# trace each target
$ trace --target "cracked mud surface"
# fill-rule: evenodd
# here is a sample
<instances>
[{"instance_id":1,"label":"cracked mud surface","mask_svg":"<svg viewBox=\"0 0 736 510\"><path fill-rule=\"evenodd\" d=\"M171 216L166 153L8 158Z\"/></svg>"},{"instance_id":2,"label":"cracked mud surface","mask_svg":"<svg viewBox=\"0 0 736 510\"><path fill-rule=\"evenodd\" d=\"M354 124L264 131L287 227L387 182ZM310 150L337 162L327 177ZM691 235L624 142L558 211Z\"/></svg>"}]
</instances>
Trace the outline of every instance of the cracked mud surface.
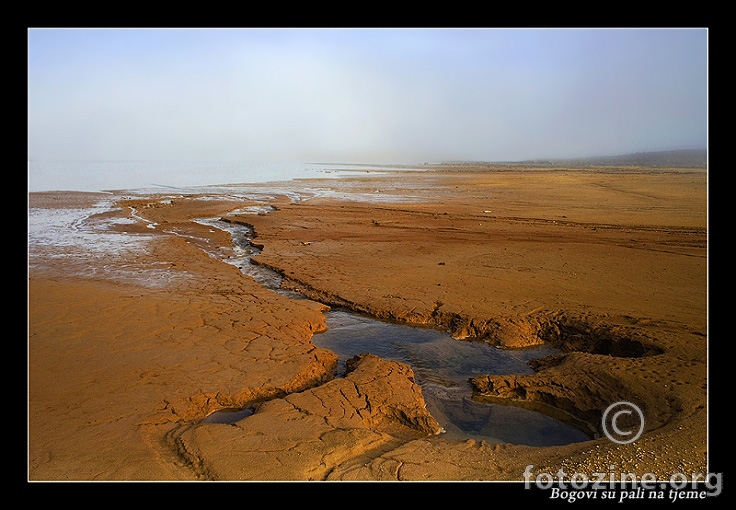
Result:
<instances>
[{"instance_id":1,"label":"cracked mud surface","mask_svg":"<svg viewBox=\"0 0 736 510\"><path fill-rule=\"evenodd\" d=\"M408 182L415 200L393 204L315 198L295 202L282 195L269 200L268 214L235 214L229 217L253 225L264 251L255 259L285 275L286 284L323 303L340 305L381 317L447 328L458 338L475 339L510 349L550 342L565 354L535 361L533 375L479 376L472 381L479 396L498 402L554 408L595 427L608 404L628 399L645 409L645 434L633 444L618 445L603 438L571 445L542 448L442 439L406 366L370 357L361 361L345 379L332 379L336 356L311 344L311 336L325 327L322 304L291 300L267 290L207 253L230 245L227 234L190 221L264 204L232 196L198 201L192 197L136 197L118 202L119 210L92 217L106 232L146 239L144 245L123 253L84 255L65 247L63 258L39 247L29 262L29 479L36 480L344 479L349 480L520 480L527 464L548 472L606 472L610 467L640 473L706 472L706 282L705 173L661 173L513 172L407 174L330 183L352 192L406 195ZM32 194L29 207L77 207L96 202L100 195ZM254 404L256 413L234 424L200 424L213 410Z\"/></svg>"},{"instance_id":2,"label":"cracked mud surface","mask_svg":"<svg viewBox=\"0 0 736 510\"><path fill-rule=\"evenodd\" d=\"M322 480L328 478L337 465L350 464L371 458L408 440L439 434L441 428L424 407L421 391L414 381L412 371L407 365L382 359L372 355L351 359L347 376L308 390L264 403L258 406L253 416L230 425L194 427L179 436L177 442L180 450L207 479L276 480Z\"/></svg>"}]
</instances>

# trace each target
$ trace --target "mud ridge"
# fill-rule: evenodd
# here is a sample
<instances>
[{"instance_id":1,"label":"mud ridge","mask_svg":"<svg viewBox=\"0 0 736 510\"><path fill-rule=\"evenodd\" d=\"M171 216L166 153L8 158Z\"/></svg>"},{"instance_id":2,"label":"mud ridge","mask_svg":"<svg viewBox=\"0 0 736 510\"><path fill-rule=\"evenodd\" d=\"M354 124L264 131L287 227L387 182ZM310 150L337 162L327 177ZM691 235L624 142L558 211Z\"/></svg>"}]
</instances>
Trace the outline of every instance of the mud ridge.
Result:
<instances>
[{"instance_id":1,"label":"mud ridge","mask_svg":"<svg viewBox=\"0 0 736 510\"><path fill-rule=\"evenodd\" d=\"M183 464L191 469L196 478L205 480L212 479L212 474L208 472L204 462L199 456L188 449L185 443L181 438L184 433L196 426L207 416L214 412L225 409L253 407L253 414L258 413L260 406L265 403L283 398L319 387L333 380L337 365L337 356L328 351L324 351L325 356L315 355L315 359L305 372L298 374L290 385L282 387L260 388L245 388L237 394L226 394L220 393L195 395L189 399L190 408L185 411L184 416L180 417L180 424L168 432L165 437L165 442ZM171 413L177 415L176 410L171 406Z\"/></svg>"},{"instance_id":2,"label":"mud ridge","mask_svg":"<svg viewBox=\"0 0 736 510\"><path fill-rule=\"evenodd\" d=\"M624 401L636 404L647 417L645 431L650 432L669 424L683 412L683 403L673 396L669 396L663 402L663 395L656 391L656 386L648 384L633 384L618 376L617 371L599 362L600 355L575 352L536 360L537 364L529 364L538 372L527 376L504 375L486 375L474 377L470 381L476 396L493 403L501 400L508 404L534 407L539 404L562 411L580 422L587 424L597 437L603 436L602 417L606 409L614 402ZM632 365L623 360L624 365Z\"/></svg>"},{"instance_id":3,"label":"mud ridge","mask_svg":"<svg viewBox=\"0 0 736 510\"><path fill-rule=\"evenodd\" d=\"M605 323L605 317L564 312L543 312L522 316L481 319L464 316L458 313L441 311L442 303L437 301L433 310L425 312L398 313L392 310L371 307L316 288L308 283L286 274L279 268L252 258L253 263L278 273L283 279L282 287L297 291L313 300L329 306L342 307L380 319L416 325L427 325L443 329L459 340L481 341L503 348L521 348L548 344L567 352L577 351L621 357L637 358L660 354L665 351L656 345L655 340L631 328Z\"/></svg>"},{"instance_id":4,"label":"mud ridge","mask_svg":"<svg viewBox=\"0 0 736 510\"><path fill-rule=\"evenodd\" d=\"M258 404L255 414L231 424L190 425L171 435L170 441L183 462L190 467L198 479L221 480L325 479L344 464L364 463L410 441L436 436L443 430L427 410L411 368L407 365L368 354L351 357L349 371L345 378L338 378L310 389ZM275 476L281 469L287 469L289 473Z\"/></svg>"}]
</instances>

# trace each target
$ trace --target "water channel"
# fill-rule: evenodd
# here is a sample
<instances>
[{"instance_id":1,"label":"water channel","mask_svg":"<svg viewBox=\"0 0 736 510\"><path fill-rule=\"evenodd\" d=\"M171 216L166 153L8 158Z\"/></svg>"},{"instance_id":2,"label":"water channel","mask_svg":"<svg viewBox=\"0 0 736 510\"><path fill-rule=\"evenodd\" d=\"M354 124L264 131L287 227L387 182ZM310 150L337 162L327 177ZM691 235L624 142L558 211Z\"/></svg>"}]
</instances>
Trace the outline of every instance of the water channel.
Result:
<instances>
[{"instance_id":1,"label":"water channel","mask_svg":"<svg viewBox=\"0 0 736 510\"><path fill-rule=\"evenodd\" d=\"M560 445L589 440L591 436L578 428L545 414L516 406L484 403L473 398L469 377L485 374L527 374L534 373L526 363L532 359L558 353L556 349L546 346L517 350L502 350L481 342L455 340L446 332L434 328L401 324L380 320L345 309L334 308L325 313L328 331L314 335L312 341L316 346L332 350L339 358L338 377L344 375L346 360L355 355L368 352L384 358L404 362L413 368L417 383L421 385L428 410L446 431L441 437L538 446ZM261 251L250 243L252 233L247 226L211 218L195 220L200 223L229 232L233 239L235 256L225 259L265 287L294 299L305 299L301 294L280 289L281 276L277 273L252 263L249 259ZM236 421L252 414L252 409L245 409L213 413L205 421L223 423Z\"/></svg>"}]
</instances>

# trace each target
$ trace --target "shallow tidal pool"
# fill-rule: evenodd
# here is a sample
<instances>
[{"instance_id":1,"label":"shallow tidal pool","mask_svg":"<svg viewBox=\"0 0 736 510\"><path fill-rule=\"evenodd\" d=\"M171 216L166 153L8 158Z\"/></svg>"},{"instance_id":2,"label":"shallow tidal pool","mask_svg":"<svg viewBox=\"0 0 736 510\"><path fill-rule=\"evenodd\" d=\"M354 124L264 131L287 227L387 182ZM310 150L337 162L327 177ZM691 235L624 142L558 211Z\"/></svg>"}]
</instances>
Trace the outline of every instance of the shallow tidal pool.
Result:
<instances>
[{"instance_id":1,"label":"shallow tidal pool","mask_svg":"<svg viewBox=\"0 0 736 510\"><path fill-rule=\"evenodd\" d=\"M326 313L328 330L313 337L313 344L337 353L339 360L337 376L344 376L346 359L362 353L370 353L384 358L403 362L411 366L420 385L429 411L446 431L441 437L457 439L474 439L492 442L543 446L560 445L589 440L592 436L575 427L543 413L512 405L489 404L474 399L469 378L485 374L530 374L534 371L526 364L529 360L559 353L556 349L546 346L517 350L499 349L481 342L461 341L438 329L400 324L378 320L349 311L335 309Z\"/></svg>"}]
</instances>

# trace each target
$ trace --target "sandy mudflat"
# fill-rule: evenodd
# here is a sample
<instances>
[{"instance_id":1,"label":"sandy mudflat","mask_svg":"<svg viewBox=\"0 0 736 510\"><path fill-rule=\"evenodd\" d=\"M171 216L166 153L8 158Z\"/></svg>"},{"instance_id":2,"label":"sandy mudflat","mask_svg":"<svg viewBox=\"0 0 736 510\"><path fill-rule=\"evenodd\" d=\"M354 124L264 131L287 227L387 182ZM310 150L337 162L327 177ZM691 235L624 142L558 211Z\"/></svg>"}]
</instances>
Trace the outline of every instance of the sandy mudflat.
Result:
<instances>
[{"instance_id":1,"label":"sandy mudflat","mask_svg":"<svg viewBox=\"0 0 736 510\"><path fill-rule=\"evenodd\" d=\"M263 197L238 195L237 187L214 194L146 196L62 193L30 194L29 223L51 221L29 244L29 480L520 480L527 464L545 472L625 472L658 474L707 472L707 267L706 172L634 169L455 171L371 174L337 180L293 182L289 186L302 200L263 187ZM325 328L324 304L345 306L381 317L447 328L459 340L483 341L509 349L550 342L565 354L536 362L534 375L480 376L472 381L479 396L523 406L550 405L598 428L599 439L569 445L544 448L443 439L408 366L370 356L355 361L346 379L332 379L337 356L312 344L312 335ZM284 274L286 287L298 289L315 300L294 301L265 289L219 258L229 256L229 235L190 220L224 216L253 226L263 250L254 260ZM618 445L599 433L603 410L620 399L638 404L646 416L644 434L635 443ZM233 425L200 423L213 410L254 405L257 412Z\"/></svg>"}]
</instances>

